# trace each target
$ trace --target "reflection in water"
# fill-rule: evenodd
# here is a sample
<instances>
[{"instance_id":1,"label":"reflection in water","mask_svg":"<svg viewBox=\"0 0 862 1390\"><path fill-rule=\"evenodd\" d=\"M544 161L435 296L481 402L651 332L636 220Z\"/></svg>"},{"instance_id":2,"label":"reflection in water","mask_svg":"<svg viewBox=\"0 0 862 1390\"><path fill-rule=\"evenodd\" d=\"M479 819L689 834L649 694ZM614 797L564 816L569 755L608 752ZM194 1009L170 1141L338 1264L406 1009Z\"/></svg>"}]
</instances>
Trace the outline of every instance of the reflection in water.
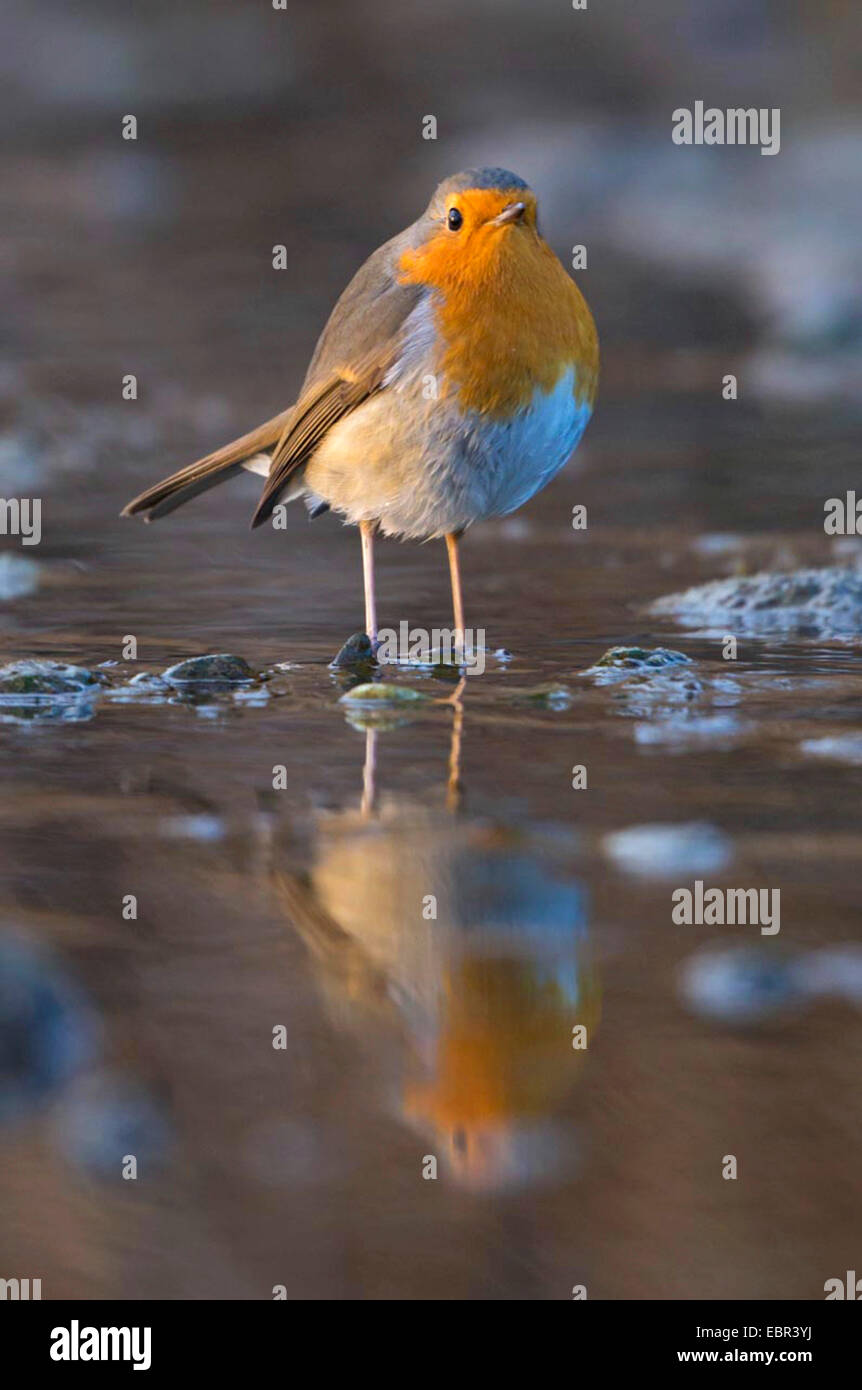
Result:
<instances>
[{"instance_id":1,"label":"reflection in water","mask_svg":"<svg viewBox=\"0 0 862 1390\"><path fill-rule=\"evenodd\" d=\"M96 1048L97 1023L90 1006L54 958L4 931L0 939L0 1126L16 1121L53 1098L90 1060Z\"/></svg>"},{"instance_id":2,"label":"reflection in water","mask_svg":"<svg viewBox=\"0 0 862 1390\"><path fill-rule=\"evenodd\" d=\"M152 1170L164 1161L170 1142L169 1124L155 1100L139 1081L121 1071L114 1073L102 1064L102 1021L95 1004L67 974L64 964L55 956L4 930L0 935L0 1130L16 1125L34 1114L48 1113L52 1138L62 1156L79 1170L108 1181L114 1179L129 1154Z\"/></svg>"},{"instance_id":3,"label":"reflection in water","mask_svg":"<svg viewBox=\"0 0 862 1390\"><path fill-rule=\"evenodd\" d=\"M442 1170L464 1186L484 1190L547 1176L573 1158L573 1144L554 1120L585 1055L573 1047L573 1029L582 1024L591 1043L599 1012L597 983L587 956L585 907L581 888L566 878L560 846L506 825L452 813L459 798L462 709L456 700L446 810L436 810L414 799L378 797L376 767L378 730L368 729L361 806L325 816L317 823L312 867L306 879L275 874L280 897L315 958L322 991L337 1025L360 1039L382 1028L402 1034L395 1096L398 1113L416 1130Z\"/></svg>"}]
</instances>

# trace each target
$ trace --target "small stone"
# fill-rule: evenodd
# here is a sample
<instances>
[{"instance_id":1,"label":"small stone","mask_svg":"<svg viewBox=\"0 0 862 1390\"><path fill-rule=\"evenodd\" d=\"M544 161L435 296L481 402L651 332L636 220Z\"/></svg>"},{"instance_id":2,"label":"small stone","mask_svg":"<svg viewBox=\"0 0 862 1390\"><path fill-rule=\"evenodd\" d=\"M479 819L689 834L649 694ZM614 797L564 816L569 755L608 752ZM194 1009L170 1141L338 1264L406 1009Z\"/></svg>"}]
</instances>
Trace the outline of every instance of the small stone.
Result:
<instances>
[{"instance_id":1,"label":"small stone","mask_svg":"<svg viewBox=\"0 0 862 1390\"><path fill-rule=\"evenodd\" d=\"M340 703L345 705L348 721L358 731L393 729L406 722L422 707L433 704L432 698L407 686L402 686L384 682L366 682L355 686L340 697Z\"/></svg>"},{"instance_id":2,"label":"small stone","mask_svg":"<svg viewBox=\"0 0 862 1390\"><path fill-rule=\"evenodd\" d=\"M97 1023L89 1005L62 968L50 955L5 933L0 938L0 1123L4 1125L46 1102L91 1061L97 1046Z\"/></svg>"},{"instance_id":3,"label":"small stone","mask_svg":"<svg viewBox=\"0 0 862 1390\"><path fill-rule=\"evenodd\" d=\"M340 697L341 703L358 704L366 703L402 705L406 704L429 703L430 697L407 686L399 686L392 683L380 682L369 682L355 687Z\"/></svg>"},{"instance_id":4,"label":"small stone","mask_svg":"<svg viewBox=\"0 0 862 1390\"><path fill-rule=\"evenodd\" d=\"M41 696L74 695L99 685L103 678L87 669L68 664L50 661L22 660L0 668L0 696Z\"/></svg>"},{"instance_id":5,"label":"small stone","mask_svg":"<svg viewBox=\"0 0 862 1390\"><path fill-rule=\"evenodd\" d=\"M646 721L639 723L634 730L635 742L647 746L659 746L681 751L703 745L710 745L716 748L727 748L739 740L749 727L734 715L718 713L699 717L692 717L687 713L683 716L669 716L652 722Z\"/></svg>"},{"instance_id":6,"label":"small stone","mask_svg":"<svg viewBox=\"0 0 862 1390\"><path fill-rule=\"evenodd\" d=\"M650 671L661 670L691 663L691 659L684 654L672 649L658 648L653 649L647 648L618 646L610 649L597 661L592 669L612 668L624 671Z\"/></svg>"},{"instance_id":7,"label":"small stone","mask_svg":"<svg viewBox=\"0 0 862 1390\"><path fill-rule=\"evenodd\" d=\"M836 761L851 766L862 766L862 734L852 732L844 734L805 740L800 743L800 751L807 755Z\"/></svg>"},{"instance_id":8,"label":"small stone","mask_svg":"<svg viewBox=\"0 0 862 1390\"><path fill-rule=\"evenodd\" d=\"M367 634L363 632L356 632L347 640L330 663L330 667L335 669L365 664L371 665L375 661L374 650L371 642Z\"/></svg>"},{"instance_id":9,"label":"small stone","mask_svg":"<svg viewBox=\"0 0 862 1390\"><path fill-rule=\"evenodd\" d=\"M38 588L40 573L39 564L28 557L4 553L0 557L0 600L12 600L32 593Z\"/></svg>"},{"instance_id":10,"label":"small stone","mask_svg":"<svg viewBox=\"0 0 862 1390\"><path fill-rule=\"evenodd\" d=\"M694 662L684 654L673 649L617 646L608 650L583 674L600 687L614 687L614 698L620 702L620 712L631 717L650 718L688 704L701 696L703 688L695 673Z\"/></svg>"},{"instance_id":11,"label":"small stone","mask_svg":"<svg viewBox=\"0 0 862 1390\"><path fill-rule=\"evenodd\" d=\"M163 678L172 685L185 686L193 684L211 684L228 685L233 683L254 681L255 677L254 673L245 660L232 654L221 653L187 659L163 671Z\"/></svg>"},{"instance_id":12,"label":"small stone","mask_svg":"<svg viewBox=\"0 0 862 1390\"><path fill-rule=\"evenodd\" d=\"M742 946L723 949L705 949L690 957L681 967L679 982L682 999L691 1010L716 1022L742 1026L762 1023L790 1013L804 1001L799 962L794 958L756 947Z\"/></svg>"},{"instance_id":13,"label":"small stone","mask_svg":"<svg viewBox=\"0 0 862 1390\"><path fill-rule=\"evenodd\" d=\"M508 689L506 693L515 701L541 707L558 710L565 709L571 705L573 697L571 692L567 687L557 684L548 684L524 689Z\"/></svg>"},{"instance_id":14,"label":"small stone","mask_svg":"<svg viewBox=\"0 0 862 1390\"><path fill-rule=\"evenodd\" d=\"M733 858L733 846L728 837L716 827L708 823L691 822L679 824L641 824L607 834L602 838L605 852L618 868L635 876L650 879L688 878L696 875L721 872Z\"/></svg>"}]
</instances>

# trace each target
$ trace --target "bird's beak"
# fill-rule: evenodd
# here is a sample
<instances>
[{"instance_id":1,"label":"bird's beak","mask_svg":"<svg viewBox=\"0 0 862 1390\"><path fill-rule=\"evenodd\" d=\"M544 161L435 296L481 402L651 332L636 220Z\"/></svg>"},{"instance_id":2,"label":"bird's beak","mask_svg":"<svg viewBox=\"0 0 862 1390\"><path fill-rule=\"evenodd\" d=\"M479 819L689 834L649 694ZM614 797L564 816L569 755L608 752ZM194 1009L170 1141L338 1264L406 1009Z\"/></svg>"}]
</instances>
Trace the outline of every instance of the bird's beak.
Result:
<instances>
[{"instance_id":1,"label":"bird's beak","mask_svg":"<svg viewBox=\"0 0 862 1390\"><path fill-rule=\"evenodd\" d=\"M521 220L526 209L526 204L522 202L515 202L506 206L499 215L492 219L492 224L496 226L502 226Z\"/></svg>"}]
</instances>

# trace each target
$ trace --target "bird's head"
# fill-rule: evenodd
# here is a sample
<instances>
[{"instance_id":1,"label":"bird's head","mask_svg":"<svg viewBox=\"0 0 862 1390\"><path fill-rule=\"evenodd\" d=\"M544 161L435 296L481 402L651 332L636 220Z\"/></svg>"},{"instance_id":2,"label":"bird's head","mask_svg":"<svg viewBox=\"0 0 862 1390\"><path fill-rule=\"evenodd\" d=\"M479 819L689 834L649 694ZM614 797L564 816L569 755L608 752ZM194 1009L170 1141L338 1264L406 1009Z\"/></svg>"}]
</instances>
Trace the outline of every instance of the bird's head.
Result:
<instances>
[{"instance_id":1,"label":"bird's head","mask_svg":"<svg viewBox=\"0 0 862 1390\"><path fill-rule=\"evenodd\" d=\"M523 179L505 169L489 168L465 171L441 183L424 214L401 239L395 273L402 284L424 286L433 300L440 396L457 391L462 407L504 420L528 404L536 391L551 392L566 372L574 371L576 401L591 407L598 371L598 344L592 317L582 295L538 230L536 197Z\"/></svg>"},{"instance_id":2,"label":"bird's head","mask_svg":"<svg viewBox=\"0 0 862 1390\"><path fill-rule=\"evenodd\" d=\"M496 167L465 171L447 179L438 186L424 215L416 225L416 242L402 257L401 268L404 278L440 287L487 273L504 253L534 249L538 242L536 198L524 180L508 171Z\"/></svg>"}]
</instances>

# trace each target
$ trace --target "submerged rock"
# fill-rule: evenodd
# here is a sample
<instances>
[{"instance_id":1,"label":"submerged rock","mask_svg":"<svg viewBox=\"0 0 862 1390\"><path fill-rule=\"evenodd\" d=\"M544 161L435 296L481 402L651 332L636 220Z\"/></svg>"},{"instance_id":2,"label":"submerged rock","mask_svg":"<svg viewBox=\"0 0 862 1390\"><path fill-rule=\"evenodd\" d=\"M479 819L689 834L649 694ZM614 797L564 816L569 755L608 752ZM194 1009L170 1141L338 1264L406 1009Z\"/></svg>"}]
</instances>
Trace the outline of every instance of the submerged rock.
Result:
<instances>
[{"instance_id":1,"label":"submerged rock","mask_svg":"<svg viewBox=\"0 0 862 1390\"><path fill-rule=\"evenodd\" d=\"M684 710L675 715L650 722L639 723L634 730L635 741L641 746L665 748L675 753L698 747L730 748L751 728L732 714L716 713L694 717L689 710Z\"/></svg>"},{"instance_id":2,"label":"submerged rock","mask_svg":"<svg viewBox=\"0 0 862 1390\"><path fill-rule=\"evenodd\" d=\"M55 721L78 722L92 718L95 712L95 696L100 695L107 678L102 674L69 664L49 661L23 660L0 668L0 723L21 723Z\"/></svg>"},{"instance_id":3,"label":"submerged rock","mask_svg":"<svg viewBox=\"0 0 862 1390\"><path fill-rule=\"evenodd\" d=\"M862 765L862 733L849 733L841 735L835 735L801 741L800 748L802 753L812 756L836 761L855 766Z\"/></svg>"},{"instance_id":4,"label":"submerged rock","mask_svg":"<svg viewBox=\"0 0 862 1390\"><path fill-rule=\"evenodd\" d=\"M793 633L824 638L862 633L862 572L848 568L803 569L788 573L762 573L749 576L725 578L660 598L650 606L650 613L661 616L670 616L685 625L710 630L759 633Z\"/></svg>"},{"instance_id":5,"label":"submerged rock","mask_svg":"<svg viewBox=\"0 0 862 1390\"><path fill-rule=\"evenodd\" d=\"M412 705L430 702L430 697L407 686L400 686L386 682L370 682L355 687L340 697L340 702L354 705L369 704Z\"/></svg>"},{"instance_id":6,"label":"submerged rock","mask_svg":"<svg viewBox=\"0 0 862 1390\"><path fill-rule=\"evenodd\" d=\"M601 671L615 673L622 678L633 673L652 673L691 664L691 659L684 654L672 649L616 646L604 653L588 672L592 673Z\"/></svg>"},{"instance_id":7,"label":"submerged rock","mask_svg":"<svg viewBox=\"0 0 862 1390\"><path fill-rule=\"evenodd\" d=\"M653 879L677 878L684 880L695 875L719 872L732 860L733 844L724 833L709 823L692 822L684 824L646 824L633 826L604 836L603 845L606 855L622 870L638 877Z\"/></svg>"},{"instance_id":8,"label":"submerged rock","mask_svg":"<svg viewBox=\"0 0 862 1390\"><path fill-rule=\"evenodd\" d=\"M373 645L365 632L357 632L348 638L331 662L329 667L338 686L346 691L363 684L372 682L378 670L378 665Z\"/></svg>"},{"instance_id":9,"label":"submerged rock","mask_svg":"<svg viewBox=\"0 0 862 1390\"><path fill-rule=\"evenodd\" d=\"M591 667L584 672L596 685L618 687L613 698L619 701L621 713L631 717L648 718L668 714L698 698L703 693L703 686L694 673L694 664L688 656L673 649L618 646L610 649Z\"/></svg>"},{"instance_id":10,"label":"submerged rock","mask_svg":"<svg viewBox=\"0 0 862 1390\"><path fill-rule=\"evenodd\" d=\"M684 1003L695 1012L714 1021L727 1024L750 1025L779 1019L823 998L840 998L854 1005L862 1005L862 947L852 943L793 954L771 947L750 946L705 948L686 960L679 971L679 990Z\"/></svg>"},{"instance_id":11,"label":"submerged rock","mask_svg":"<svg viewBox=\"0 0 862 1390\"><path fill-rule=\"evenodd\" d=\"M387 682L367 682L355 686L340 697L339 702L345 705L349 723L358 730L394 728L409 719L412 714L434 703L431 697L408 686L401 686Z\"/></svg>"},{"instance_id":12,"label":"submerged rock","mask_svg":"<svg viewBox=\"0 0 862 1390\"><path fill-rule=\"evenodd\" d=\"M572 692L566 687L562 685L552 683L531 688L521 689L509 688L505 691L509 698L519 703L523 703L539 707L557 710L567 709L571 705L573 698Z\"/></svg>"},{"instance_id":13,"label":"submerged rock","mask_svg":"<svg viewBox=\"0 0 862 1390\"><path fill-rule=\"evenodd\" d=\"M100 685L104 677L85 668L52 661L22 660L0 668L0 696L23 696L46 697L61 695L75 695Z\"/></svg>"},{"instance_id":14,"label":"submerged rock","mask_svg":"<svg viewBox=\"0 0 862 1390\"><path fill-rule=\"evenodd\" d=\"M706 949L690 957L680 969L679 986L682 1000L693 1012L717 1022L740 1025L749 1025L768 1021L791 1013L802 1005L806 997L798 961L793 957L756 947L743 946L729 949Z\"/></svg>"},{"instance_id":15,"label":"submerged rock","mask_svg":"<svg viewBox=\"0 0 862 1390\"><path fill-rule=\"evenodd\" d=\"M139 672L122 685L114 686L108 694L117 703L161 704L166 703L196 707L203 717L216 717L220 702L212 697L228 694L239 704L262 704L269 700L269 672L257 674L242 658L229 654L214 654L188 659L174 665L160 674L148 671Z\"/></svg>"},{"instance_id":16,"label":"submerged rock","mask_svg":"<svg viewBox=\"0 0 862 1390\"><path fill-rule=\"evenodd\" d=\"M363 632L357 632L347 639L330 664L331 668L338 669L360 665L372 666L375 662L374 649L368 635Z\"/></svg>"},{"instance_id":17,"label":"submerged rock","mask_svg":"<svg viewBox=\"0 0 862 1390\"><path fill-rule=\"evenodd\" d=\"M25 556L3 553L0 557L0 600L7 601L30 594L37 589L39 582L39 566L35 561Z\"/></svg>"},{"instance_id":18,"label":"submerged rock","mask_svg":"<svg viewBox=\"0 0 862 1390\"><path fill-rule=\"evenodd\" d=\"M222 685L253 681L256 675L244 659L231 654L223 653L200 656L187 659L165 670L162 678L172 685L181 687L195 684Z\"/></svg>"},{"instance_id":19,"label":"submerged rock","mask_svg":"<svg viewBox=\"0 0 862 1390\"><path fill-rule=\"evenodd\" d=\"M12 937L6 936L0 939L0 1124L11 1122L52 1097L94 1056L96 1041L96 1022L82 996L51 957Z\"/></svg>"}]
</instances>

